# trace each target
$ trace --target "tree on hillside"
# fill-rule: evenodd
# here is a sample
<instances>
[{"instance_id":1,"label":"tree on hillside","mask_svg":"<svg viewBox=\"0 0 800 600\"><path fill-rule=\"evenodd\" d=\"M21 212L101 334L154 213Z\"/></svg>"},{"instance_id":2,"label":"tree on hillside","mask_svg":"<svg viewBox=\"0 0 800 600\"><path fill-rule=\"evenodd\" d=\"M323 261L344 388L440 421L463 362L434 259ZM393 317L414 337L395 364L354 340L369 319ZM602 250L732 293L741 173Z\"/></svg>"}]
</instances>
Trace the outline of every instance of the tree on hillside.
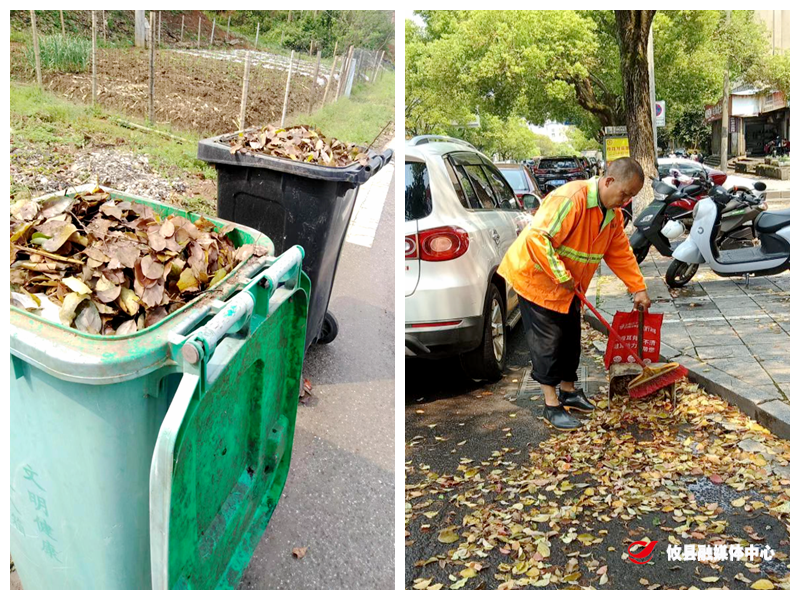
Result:
<instances>
[{"instance_id":1,"label":"tree on hillside","mask_svg":"<svg viewBox=\"0 0 800 600\"><path fill-rule=\"evenodd\" d=\"M632 214L637 215L652 199L653 195L649 182L651 176L657 176L656 160L653 139L653 127L651 109L647 52L648 37L655 11L632 11L615 11L619 41L620 68L623 75L623 86L626 110L626 118L630 155L640 163L645 173L645 185L634 201Z\"/></svg>"}]
</instances>

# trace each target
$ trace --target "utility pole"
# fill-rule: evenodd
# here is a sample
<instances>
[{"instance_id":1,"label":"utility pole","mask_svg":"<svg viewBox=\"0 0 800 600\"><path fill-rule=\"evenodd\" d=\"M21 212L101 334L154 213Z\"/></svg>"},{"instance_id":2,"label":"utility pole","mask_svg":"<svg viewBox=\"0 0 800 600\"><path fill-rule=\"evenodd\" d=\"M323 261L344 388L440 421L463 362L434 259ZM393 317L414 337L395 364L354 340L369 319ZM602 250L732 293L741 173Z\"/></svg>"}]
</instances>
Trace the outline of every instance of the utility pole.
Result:
<instances>
[{"instance_id":1,"label":"utility pole","mask_svg":"<svg viewBox=\"0 0 800 600\"><path fill-rule=\"evenodd\" d=\"M135 10L135 47L146 47L147 27L146 23L145 10Z\"/></svg>"},{"instance_id":2,"label":"utility pole","mask_svg":"<svg viewBox=\"0 0 800 600\"><path fill-rule=\"evenodd\" d=\"M654 67L654 54L653 31L653 27L651 22L648 38L648 62L649 84L650 93L651 115L651 119L653 132L654 154L657 160L658 154L658 145L657 140L658 138L656 120L656 99L655 90Z\"/></svg>"},{"instance_id":3,"label":"utility pole","mask_svg":"<svg viewBox=\"0 0 800 600\"><path fill-rule=\"evenodd\" d=\"M724 81L722 105L720 152L720 170L727 173L728 147L729 123L730 80L729 82L730 58L729 53L726 57L726 66L724 76ZM727 9L726 14L726 31L729 31L730 27L731 11ZM726 48L726 52L730 52L730 48Z\"/></svg>"}]
</instances>

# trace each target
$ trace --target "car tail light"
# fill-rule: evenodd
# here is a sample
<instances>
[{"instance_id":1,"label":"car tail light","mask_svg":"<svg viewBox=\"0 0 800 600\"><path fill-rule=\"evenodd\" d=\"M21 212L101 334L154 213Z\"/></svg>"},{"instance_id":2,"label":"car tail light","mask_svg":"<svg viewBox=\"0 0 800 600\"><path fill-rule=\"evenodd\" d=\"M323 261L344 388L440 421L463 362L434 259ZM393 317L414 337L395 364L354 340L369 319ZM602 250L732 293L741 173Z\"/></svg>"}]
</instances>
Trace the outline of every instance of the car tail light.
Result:
<instances>
[{"instance_id":1,"label":"car tail light","mask_svg":"<svg viewBox=\"0 0 800 600\"><path fill-rule=\"evenodd\" d=\"M447 226L430 229L420 232L418 236L419 256L421 260L434 262L452 260L464 254L469 246L469 234L461 228L452 226Z\"/></svg>"},{"instance_id":2,"label":"car tail light","mask_svg":"<svg viewBox=\"0 0 800 600\"><path fill-rule=\"evenodd\" d=\"M538 175L543 175L547 172L543 169L537 169L534 169L534 173Z\"/></svg>"},{"instance_id":3,"label":"car tail light","mask_svg":"<svg viewBox=\"0 0 800 600\"><path fill-rule=\"evenodd\" d=\"M405 236L405 257L407 260L412 259L418 259L417 244L417 235L415 234L413 235Z\"/></svg>"}]
</instances>

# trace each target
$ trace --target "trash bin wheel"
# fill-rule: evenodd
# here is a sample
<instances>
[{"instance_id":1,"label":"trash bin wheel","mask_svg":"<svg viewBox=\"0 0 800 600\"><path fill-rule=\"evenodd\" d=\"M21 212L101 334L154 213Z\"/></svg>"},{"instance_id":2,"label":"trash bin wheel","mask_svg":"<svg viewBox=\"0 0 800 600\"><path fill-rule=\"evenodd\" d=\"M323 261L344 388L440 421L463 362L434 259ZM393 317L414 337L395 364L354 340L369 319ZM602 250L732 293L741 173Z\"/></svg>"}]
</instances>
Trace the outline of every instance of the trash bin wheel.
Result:
<instances>
[{"instance_id":1,"label":"trash bin wheel","mask_svg":"<svg viewBox=\"0 0 800 600\"><path fill-rule=\"evenodd\" d=\"M338 322L332 313L326 312L323 322L319 337L316 341L317 344L327 344L333 341L337 337L339 328Z\"/></svg>"}]
</instances>

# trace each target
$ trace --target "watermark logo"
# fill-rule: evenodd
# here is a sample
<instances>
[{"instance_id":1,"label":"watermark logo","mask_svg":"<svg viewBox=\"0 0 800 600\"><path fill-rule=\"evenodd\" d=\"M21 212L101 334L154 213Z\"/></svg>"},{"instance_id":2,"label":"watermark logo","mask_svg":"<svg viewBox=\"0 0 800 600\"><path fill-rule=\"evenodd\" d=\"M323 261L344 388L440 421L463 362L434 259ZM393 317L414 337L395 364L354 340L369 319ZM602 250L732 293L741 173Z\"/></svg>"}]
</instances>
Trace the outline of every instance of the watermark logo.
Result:
<instances>
[{"instance_id":1,"label":"watermark logo","mask_svg":"<svg viewBox=\"0 0 800 600\"><path fill-rule=\"evenodd\" d=\"M648 563L652 558L654 549L658 541L652 541L648 542L643 540L639 541L635 541L630 544L627 549L628 559L633 563L642 565ZM634 551L633 548L640 545L644 547L638 551Z\"/></svg>"}]
</instances>

